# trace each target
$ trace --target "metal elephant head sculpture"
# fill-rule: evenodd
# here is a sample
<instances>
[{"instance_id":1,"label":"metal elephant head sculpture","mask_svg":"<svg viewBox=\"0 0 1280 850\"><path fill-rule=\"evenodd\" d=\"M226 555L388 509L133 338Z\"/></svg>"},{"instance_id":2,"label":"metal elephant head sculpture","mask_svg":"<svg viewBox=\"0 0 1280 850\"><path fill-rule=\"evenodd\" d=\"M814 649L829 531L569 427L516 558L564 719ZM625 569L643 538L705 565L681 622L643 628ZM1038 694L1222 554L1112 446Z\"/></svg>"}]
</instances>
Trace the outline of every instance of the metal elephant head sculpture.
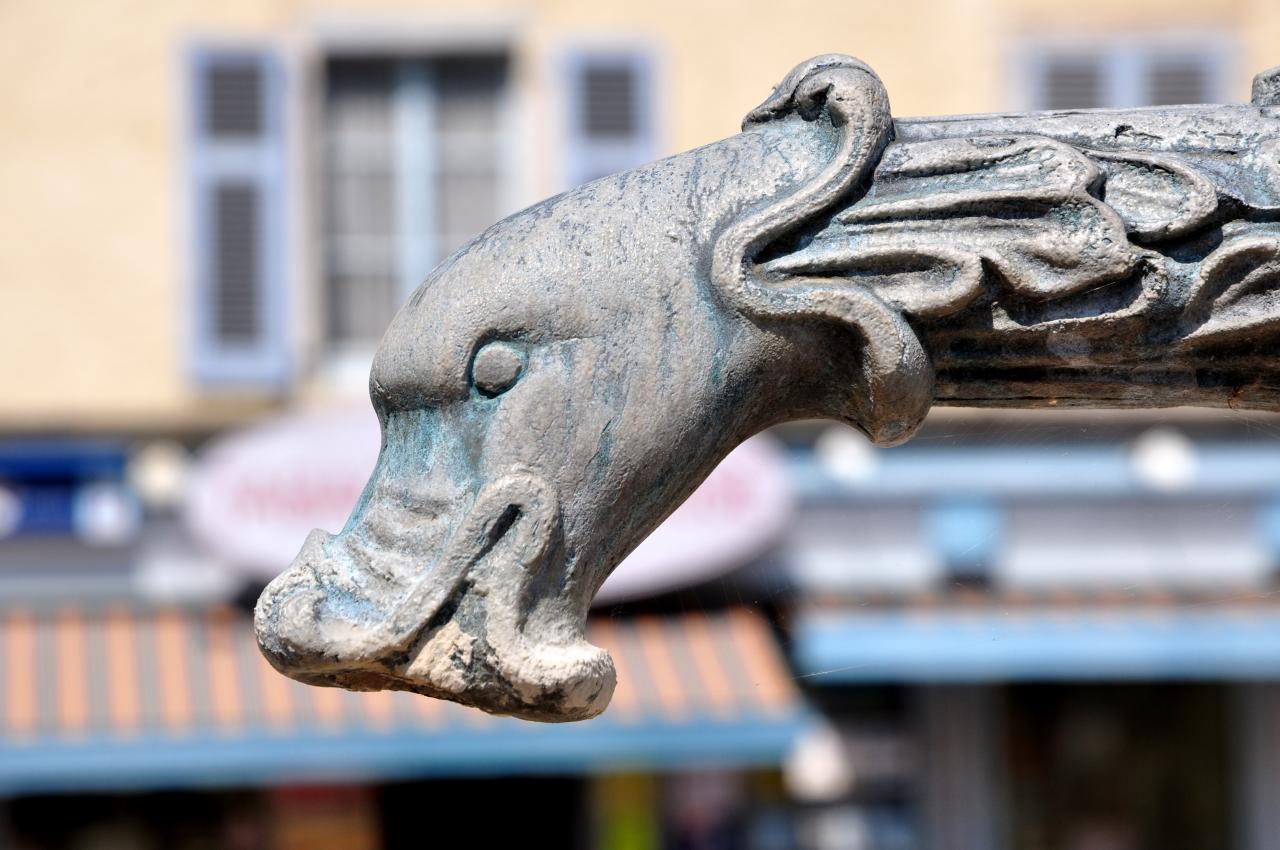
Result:
<instances>
[{"instance_id":1,"label":"metal elephant head sculpture","mask_svg":"<svg viewBox=\"0 0 1280 850\"><path fill-rule=\"evenodd\" d=\"M281 672L305 682L359 689L404 689L536 720L572 720L593 716L606 707L616 681L610 658L582 636L591 599L613 567L675 508L737 443L776 422L817 416L844 420L883 445L907 439L932 403L1153 405L1191 403L1277 407L1274 337L1280 269L1276 120L1267 105L894 122L879 78L855 59L831 54L798 65L734 137L558 195L498 223L435 269L393 320L371 368L370 393L382 425L382 454L358 505L341 533L312 532L293 565L267 587L256 608L256 628L263 652Z\"/></svg>"}]
</instances>

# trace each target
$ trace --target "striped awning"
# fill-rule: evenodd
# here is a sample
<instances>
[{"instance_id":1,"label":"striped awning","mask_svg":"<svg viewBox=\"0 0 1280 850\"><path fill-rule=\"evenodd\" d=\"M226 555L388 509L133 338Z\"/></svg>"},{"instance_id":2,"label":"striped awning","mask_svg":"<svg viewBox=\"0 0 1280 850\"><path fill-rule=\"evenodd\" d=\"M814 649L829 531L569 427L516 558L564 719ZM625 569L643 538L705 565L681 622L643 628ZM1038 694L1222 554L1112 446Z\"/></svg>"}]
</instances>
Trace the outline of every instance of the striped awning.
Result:
<instances>
[{"instance_id":1,"label":"striped awning","mask_svg":"<svg viewBox=\"0 0 1280 850\"><path fill-rule=\"evenodd\" d=\"M299 685L273 671L258 654L248 617L229 608L195 610L119 608L96 610L69 608L54 611L10 610L0 613L0 794L46 790L332 781L473 774L568 773L622 768L675 767L684 764L775 764L805 721L801 700L766 622L747 610L666 618L652 616L594 620L589 639L612 652L620 680L610 708L600 717L581 723L548 725L494 717L449 703L402 693L358 693Z\"/></svg>"}]
</instances>

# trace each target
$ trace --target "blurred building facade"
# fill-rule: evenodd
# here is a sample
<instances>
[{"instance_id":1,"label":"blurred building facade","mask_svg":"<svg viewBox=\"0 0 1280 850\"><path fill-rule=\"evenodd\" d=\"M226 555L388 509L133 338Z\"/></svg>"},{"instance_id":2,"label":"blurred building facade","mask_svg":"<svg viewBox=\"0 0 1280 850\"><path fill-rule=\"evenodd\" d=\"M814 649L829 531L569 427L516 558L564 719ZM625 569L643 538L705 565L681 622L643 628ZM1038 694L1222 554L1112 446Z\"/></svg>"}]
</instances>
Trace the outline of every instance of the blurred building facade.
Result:
<instances>
[{"instance_id":1,"label":"blurred building facade","mask_svg":"<svg viewBox=\"0 0 1280 850\"><path fill-rule=\"evenodd\" d=\"M293 686L264 668L250 641L244 609L261 577L192 531L190 488L213 443L258 425L362 405L369 360L390 314L435 264L499 217L581 182L726 136L793 63L822 51L854 52L878 70L900 115L1246 100L1251 75L1280 61L1280 6L1271 0L1045 4L1022 0L874 3L475 2L193 2L174 4L13 2L0 9L0 217L5 235L0 343L0 779L6 833L18 847L418 847L423 812L462 813L494 794L488 838L515 841L535 822L550 846L867 850L1280 848L1280 613L1274 590L1280 551L1280 459L1273 420L1232 414L935 416L913 445L880 453L843 430L805 423L778 431L797 503L784 535L729 575L606 608L593 618L592 637L618 657L622 681L610 713L578 728L536 729L401 695L355 695Z\"/></svg>"}]
</instances>

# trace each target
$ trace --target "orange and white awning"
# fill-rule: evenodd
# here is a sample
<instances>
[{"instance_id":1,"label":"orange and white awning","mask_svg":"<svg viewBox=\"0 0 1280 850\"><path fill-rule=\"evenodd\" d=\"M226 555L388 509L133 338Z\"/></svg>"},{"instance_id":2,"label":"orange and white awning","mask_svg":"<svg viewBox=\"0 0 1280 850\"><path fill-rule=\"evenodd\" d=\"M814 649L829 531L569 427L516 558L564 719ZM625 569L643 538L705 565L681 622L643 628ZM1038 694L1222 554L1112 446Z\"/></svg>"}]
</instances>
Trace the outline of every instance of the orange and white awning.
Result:
<instances>
[{"instance_id":1,"label":"orange and white awning","mask_svg":"<svg viewBox=\"0 0 1280 850\"><path fill-rule=\"evenodd\" d=\"M232 609L118 608L0 611L0 792L106 787L169 787L207 784L497 773L570 772L691 763L774 763L781 757L803 722L802 702L766 622L746 609L675 617L602 618L591 623L589 639L612 651L620 681L611 706L601 717L583 723L547 725L494 717L452 704L404 693L357 693L298 685L272 670L258 654L248 617Z\"/></svg>"}]
</instances>

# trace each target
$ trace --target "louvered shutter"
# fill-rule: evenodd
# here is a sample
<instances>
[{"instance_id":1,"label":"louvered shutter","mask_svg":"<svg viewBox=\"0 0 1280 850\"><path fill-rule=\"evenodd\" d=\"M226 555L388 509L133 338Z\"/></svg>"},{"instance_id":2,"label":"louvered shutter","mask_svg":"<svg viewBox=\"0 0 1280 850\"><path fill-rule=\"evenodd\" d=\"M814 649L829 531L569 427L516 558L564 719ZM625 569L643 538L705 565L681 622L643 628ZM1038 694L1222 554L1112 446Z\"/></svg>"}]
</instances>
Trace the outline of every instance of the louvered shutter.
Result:
<instances>
[{"instance_id":1,"label":"louvered shutter","mask_svg":"<svg viewBox=\"0 0 1280 850\"><path fill-rule=\"evenodd\" d=\"M1047 59L1044 64L1040 83L1041 89L1037 108L1052 110L1094 108L1104 106L1104 64L1094 57L1063 57Z\"/></svg>"},{"instance_id":2,"label":"louvered shutter","mask_svg":"<svg viewBox=\"0 0 1280 850\"><path fill-rule=\"evenodd\" d=\"M1207 103L1213 101L1212 67L1209 57L1201 55L1175 56L1154 56L1146 68L1147 105L1173 105Z\"/></svg>"},{"instance_id":3,"label":"louvered shutter","mask_svg":"<svg viewBox=\"0 0 1280 850\"><path fill-rule=\"evenodd\" d=\"M276 388L287 378L288 364L285 313L285 244L283 70L274 56L263 52L197 52L190 61L190 189L194 291L190 303L191 368L197 382L205 387Z\"/></svg>"},{"instance_id":4,"label":"louvered shutter","mask_svg":"<svg viewBox=\"0 0 1280 850\"><path fill-rule=\"evenodd\" d=\"M643 164L653 159L656 153L651 63L645 55L636 53L587 53L572 56L566 61L567 74L566 89L569 99L565 173L569 184L576 185L609 174Z\"/></svg>"}]
</instances>

